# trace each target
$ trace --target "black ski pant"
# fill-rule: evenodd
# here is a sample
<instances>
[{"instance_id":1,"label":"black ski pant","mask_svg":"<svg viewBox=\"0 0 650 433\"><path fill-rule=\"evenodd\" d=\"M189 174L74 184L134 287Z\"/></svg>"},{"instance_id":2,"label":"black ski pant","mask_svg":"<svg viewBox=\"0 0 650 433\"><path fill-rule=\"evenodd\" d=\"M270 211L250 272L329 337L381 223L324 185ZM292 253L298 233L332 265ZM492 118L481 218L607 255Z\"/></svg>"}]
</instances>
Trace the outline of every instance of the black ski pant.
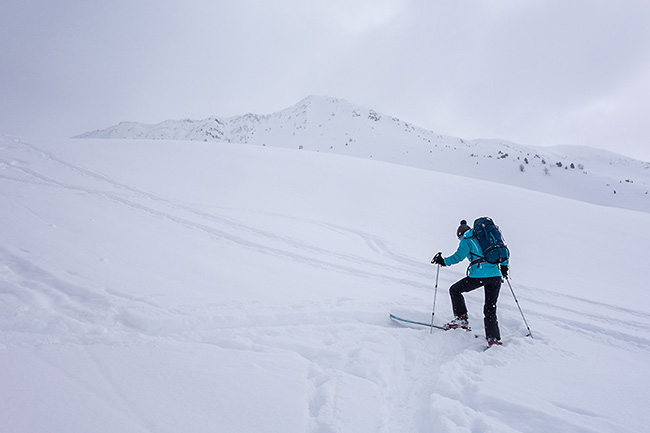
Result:
<instances>
[{"instance_id":1,"label":"black ski pant","mask_svg":"<svg viewBox=\"0 0 650 433\"><path fill-rule=\"evenodd\" d=\"M452 304L453 312L456 317L467 314L467 310L463 294L474 290L480 287L484 287L485 300L484 305L484 322L486 337L500 339L500 332L496 312L497 308L496 305L502 281L501 277L476 278L466 277L452 285L449 290Z\"/></svg>"}]
</instances>

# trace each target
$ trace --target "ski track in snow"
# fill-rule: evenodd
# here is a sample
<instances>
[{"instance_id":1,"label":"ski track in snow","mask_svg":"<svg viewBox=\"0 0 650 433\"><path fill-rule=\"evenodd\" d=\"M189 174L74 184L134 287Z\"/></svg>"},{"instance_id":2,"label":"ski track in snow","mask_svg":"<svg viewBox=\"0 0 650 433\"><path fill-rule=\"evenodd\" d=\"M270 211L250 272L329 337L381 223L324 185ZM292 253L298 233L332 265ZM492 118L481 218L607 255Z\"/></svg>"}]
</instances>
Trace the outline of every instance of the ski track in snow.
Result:
<instances>
[{"instance_id":1,"label":"ski track in snow","mask_svg":"<svg viewBox=\"0 0 650 433\"><path fill-rule=\"evenodd\" d=\"M487 395L481 385L486 372L528 355L534 347L548 357L563 356L561 348L554 348L543 330L558 327L627 351L650 352L650 316L644 313L514 284L536 339L524 338L526 330L505 285L499 303L503 334L509 337L506 346L483 353L483 342L467 334L438 332L434 339L428 331L395 325L387 318L386 304L340 299L333 300L330 305L290 304L266 306L228 303L189 307L165 308L151 299L71 283L31 263L28 252L12 252L0 246L1 347L38 346L59 343L87 346L98 344L118 345L172 341L213 345L226 350L300 356L308 365L309 402L306 413L310 433L330 433L373 426L376 432L393 432L408 424L413 432L448 431L488 432L549 431L595 432L608 429L594 427L602 422L598 415L560 404L557 409L563 413L572 411L580 422L567 426L567 416L550 416L548 411ZM330 250L233 219L225 215L143 191L64 160L37 147L20 142L24 152L23 161L1 160L1 181L28 183L39 188L57 188L73 194L89 195L207 235L219 241L320 268L412 288L414 298L430 299L432 271L394 251L387 240L362 231L318 221L300 221L346 236L360 238L377 257L375 262L356 254ZM105 388L89 382L78 384L149 432L154 430L111 377L104 375ZM358 395L360 389L369 397L366 402L348 401L347 395ZM46 165L48 173L27 167L33 162ZM232 308L246 313L233 317ZM356 335L364 335L365 341L356 342ZM110 395L100 389L113 389Z\"/></svg>"},{"instance_id":2,"label":"ski track in snow","mask_svg":"<svg viewBox=\"0 0 650 433\"><path fill-rule=\"evenodd\" d=\"M175 202L110 179L108 176L102 175L62 160L54 155L29 144L23 143L27 149L38 154L66 170L81 175L80 184L88 184L87 177L98 185L92 189L50 178L25 167L15 167L28 176L20 182L32 182L44 186L57 187L64 190L96 196L151 215L158 218L163 218L190 229L201 231L217 239L229 241L237 245L327 269L331 269L368 278L390 279L399 284L412 285L417 288L427 288L429 283L418 283L406 278L400 279L391 276L396 272L411 276L415 274L426 277L418 263L406 260L389 248L387 242L369 234L322 222L304 221L337 232L349 233L362 238L371 249L383 256L398 262L399 265L411 265L409 269L380 262L369 262L367 258L337 251L326 251L316 246L312 246L294 238L279 236L272 232L237 222L228 217L202 211L180 202ZM373 267L373 272L367 272L359 268L359 264ZM289 216L281 216L287 219L294 219ZM323 257L315 258L315 253ZM391 273L386 273L383 269L388 269Z\"/></svg>"}]
</instances>

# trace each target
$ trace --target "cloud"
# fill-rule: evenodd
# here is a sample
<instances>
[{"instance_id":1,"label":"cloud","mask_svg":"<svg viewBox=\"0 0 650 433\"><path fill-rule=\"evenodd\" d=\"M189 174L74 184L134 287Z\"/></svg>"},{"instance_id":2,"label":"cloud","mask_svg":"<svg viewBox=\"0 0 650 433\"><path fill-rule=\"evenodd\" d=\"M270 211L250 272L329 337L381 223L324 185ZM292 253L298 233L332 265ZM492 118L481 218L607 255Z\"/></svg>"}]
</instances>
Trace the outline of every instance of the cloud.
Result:
<instances>
[{"instance_id":1,"label":"cloud","mask_svg":"<svg viewBox=\"0 0 650 433\"><path fill-rule=\"evenodd\" d=\"M647 127L650 51L650 30L646 23L650 8L647 1L559 0L528 2L505 0L480 1L360 0L353 1L245 0L233 2L151 0L99 2L26 0L8 5L0 18L0 96L0 131L7 133L54 133L68 136L127 120L153 123L168 119L239 115L245 112L268 113L287 107L309 94L322 94L346 99L440 132L470 138L503 138L530 144L566 143L608 147L616 137L641 153L650 137Z\"/></svg>"}]
</instances>

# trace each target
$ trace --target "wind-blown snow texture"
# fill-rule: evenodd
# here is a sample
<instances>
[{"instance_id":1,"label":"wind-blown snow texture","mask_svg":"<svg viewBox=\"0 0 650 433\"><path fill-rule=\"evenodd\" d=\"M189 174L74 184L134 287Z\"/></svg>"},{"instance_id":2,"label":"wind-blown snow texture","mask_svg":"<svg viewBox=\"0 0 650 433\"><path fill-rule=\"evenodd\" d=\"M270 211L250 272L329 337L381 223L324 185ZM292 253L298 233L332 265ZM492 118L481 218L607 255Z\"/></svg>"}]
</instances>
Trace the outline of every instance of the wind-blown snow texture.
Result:
<instances>
[{"instance_id":1,"label":"wind-blown snow texture","mask_svg":"<svg viewBox=\"0 0 650 433\"><path fill-rule=\"evenodd\" d=\"M618 207L602 206L507 185L507 177L516 185L522 172L513 169L501 183L359 158L305 151L294 148L180 141L78 139L52 142L0 137L0 430L4 432L466 432L645 432L649 423L650 298L644 274L650 213ZM526 329L507 285L497 305L505 345L483 353L484 341L462 331L436 332L396 325L388 317L388 311L430 321L436 268L428 263L435 251L454 252L457 221L489 214L501 225L512 253L512 284L536 339L525 337ZM441 269L435 319L438 324L452 317L446 288L465 274L464 265ZM481 332L482 291L466 295L474 330ZM582 194L580 183L566 182L563 195ZM466 164L460 162L446 171L462 172ZM452 162L451 148L439 153ZM603 176L616 176L616 163Z\"/></svg>"}]
</instances>

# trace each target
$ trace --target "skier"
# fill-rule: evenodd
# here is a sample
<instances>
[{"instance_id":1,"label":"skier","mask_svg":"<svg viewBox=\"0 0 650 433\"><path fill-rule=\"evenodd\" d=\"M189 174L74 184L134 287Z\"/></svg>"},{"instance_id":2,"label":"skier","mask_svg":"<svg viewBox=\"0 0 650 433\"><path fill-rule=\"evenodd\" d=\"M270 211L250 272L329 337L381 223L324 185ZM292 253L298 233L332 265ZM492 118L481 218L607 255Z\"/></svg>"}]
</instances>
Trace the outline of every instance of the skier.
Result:
<instances>
[{"instance_id":1,"label":"skier","mask_svg":"<svg viewBox=\"0 0 650 433\"><path fill-rule=\"evenodd\" d=\"M470 260L467 276L452 285L449 290L455 319L444 325L449 329L469 329L468 316L463 293L472 291L480 287L484 287L485 296L484 309L484 324L487 341L489 346L496 345L501 345L499 328L496 311L496 305L503 278L507 278L508 272L508 259L499 265L481 261L483 257L483 252L477 240L473 235L473 230L467 224L466 220L462 220L457 230L457 236L460 242L456 252L450 256L443 259L441 251L437 253L430 263L442 266L447 266L457 264L466 258Z\"/></svg>"}]
</instances>

